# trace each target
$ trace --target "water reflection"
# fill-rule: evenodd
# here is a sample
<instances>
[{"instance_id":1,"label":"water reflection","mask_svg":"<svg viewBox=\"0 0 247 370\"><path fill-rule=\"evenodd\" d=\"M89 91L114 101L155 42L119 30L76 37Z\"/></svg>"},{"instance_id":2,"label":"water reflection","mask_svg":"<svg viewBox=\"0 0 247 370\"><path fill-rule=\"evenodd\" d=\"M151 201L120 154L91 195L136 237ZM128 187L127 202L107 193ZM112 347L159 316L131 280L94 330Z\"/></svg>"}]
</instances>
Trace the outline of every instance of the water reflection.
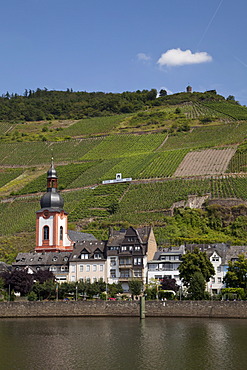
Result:
<instances>
[{"instance_id":1,"label":"water reflection","mask_svg":"<svg viewBox=\"0 0 247 370\"><path fill-rule=\"evenodd\" d=\"M247 336L247 320L230 320L175 318L148 318L141 321L136 318L55 318L53 319L10 319L0 320L0 356L2 369L108 369L176 369L245 369L247 358L245 347Z\"/></svg>"}]
</instances>

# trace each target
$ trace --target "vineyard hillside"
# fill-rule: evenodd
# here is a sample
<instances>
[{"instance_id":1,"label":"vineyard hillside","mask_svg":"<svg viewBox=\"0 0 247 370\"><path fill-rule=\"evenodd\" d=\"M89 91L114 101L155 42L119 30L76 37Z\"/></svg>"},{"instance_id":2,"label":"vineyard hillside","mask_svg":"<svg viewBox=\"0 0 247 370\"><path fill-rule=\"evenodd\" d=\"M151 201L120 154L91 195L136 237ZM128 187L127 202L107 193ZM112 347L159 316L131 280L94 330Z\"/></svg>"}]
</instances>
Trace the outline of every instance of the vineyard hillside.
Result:
<instances>
[{"instance_id":1,"label":"vineyard hillside","mask_svg":"<svg viewBox=\"0 0 247 370\"><path fill-rule=\"evenodd\" d=\"M233 100L228 100L213 91L202 93L180 93L157 98L154 92L127 93L123 96L107 95L90 95L97 109L90 106L90 100L87 94L41 92L39 99L47 101L45 119L37 120L35 113L30 120L0 118L0 258L10 262L19 250L30 250L34 247L35 213L39 208L39 200L42 193L46 191L46 173L53 155L59 178L59 188L65 200L65 210L69 212L69 228L92 233L99 238L107 238L109 226L117 228L130 225L139 226L152 224L159 244L190 242L228 242L236 244L246 244L247 200L247 109ZM9 112L20 103L22 107L28 102L30 110L36 103L36 93L28 97L19 97L15 102L1 100L0 104L8 106ZM63 115L51 117L48 108L52 110L51 98L63 100ZM192 195L206 200L200 209L185 209ZM120 184L102 185L102 181L114 179L118 172L125 178L132 178L131 182ZM81 112L87 107L83 115L69 113L69 109L76 109L76 101ZM70 96L71 105L65 102ZM227 203L220 202L227 199L232 199ZM120 104L122 108L118 110L116 104Z\"/></svg>"}]
</instances>

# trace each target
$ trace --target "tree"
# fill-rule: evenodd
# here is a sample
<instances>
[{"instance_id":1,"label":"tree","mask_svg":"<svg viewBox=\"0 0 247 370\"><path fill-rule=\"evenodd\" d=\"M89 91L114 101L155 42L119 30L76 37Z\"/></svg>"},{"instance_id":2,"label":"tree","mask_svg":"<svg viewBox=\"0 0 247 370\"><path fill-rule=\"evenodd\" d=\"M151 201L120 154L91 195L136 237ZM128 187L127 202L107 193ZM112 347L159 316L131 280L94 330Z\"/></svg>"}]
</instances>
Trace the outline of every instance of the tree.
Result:
<instances>
[{"instance_id":1,"label":"tree","mask_svg":"<svg viewBox=\"0 0 247 370\"><path fill-rule=\"evenodd\" d=\"M134 296L140 295L142 290L143 284L141 280L137 279L133 279L129 281L129 287L132 294Z\"/></svg>"},{"instance_id":2,"label":"tree","mask_svg":"<svg viewBox=\"0 0 247 370\"><path fill-rule=\"evenodd\" d=\"M175 292L177 292L179 288L179 287L176 283L176 279L172 279L167 277L165 277L161 280L160 281L160 289L165 290L171 290Z\"/></svg>"},{"instance_id":3,"label":"tree","mask_svg":"<svg viewBox=\"0 0 247 370\"><path fill-rule=\"evenodd\" d=\"M234 101L235 103L235 97L233 95L229 95L226 100L229 101Z\"/></svg>"},{"instance_id":4,"label":"tree","mask_svg":"<svg viewBox=\"0 0 247 370\"><path fill-rule=\"evenodd\" d=\"M167 95L167 91L163 89L161 89L159 93L159 97L162 97Z\"/></svg>"},{"instance_id":5,"label":"tree","mask_svg":"<svg viewBox=\"0 0 247 370\"><path fill-rule=\"evenodd\" d=\"M33 274L33 279L34 281L38 281L41 285L42 284L46 281L49 280L55 281L55 277L53 273L51 271L47 270L40 270Z\"/></svg>"},{"instance_id":6,"label":"tree","mask_svg":"<svg viewBox=\"0 0 247 370\"><path fill-rule=\"evenodd\" d=\"M247 291L247 258L242 254L240 254L237 261L229 261L228 264L228 270L226 274L224 280L225 285L226 283L226 287L233 288L244 288L245 291Z\"/></svg>"},{"instance_id":7,"label":"tree","mask_svg":"<svg viewBox=\"0 0 247 370\"><path fill-rule=\"evenodd\" d=\"M119 293L123 293L123 289L121 283L112 283L114 284L109 284L107 287L108 292L108 296L113 297L111 298L117 297L115 296Z\"/></svg>"},{"instance_id":8,"label":"tree","mask_svg":"<svg viewBox=\"0 0 247 370\"><path fill-rule=\"evenodd\" d=\"M30 273L29 275L26 270L14 270L10 272L3 272L1 276L4 280L4 287L12 291L13 290L20 293L21 295L25 295L29 293L32 289L33 283L33 277Z\"/></svg>"},{"instance_id":9,"label":"tree","mask_svg":"<svg viewBox=\"0 0 247 370\"><path fill-rule=\"evenodd\" d=\"M201 252L198 248L195 248L193 252L191 252L187 251L185 255L182 256L182 262L179 267L180 277L182 280L185 286L190 287L192 279L193 279L194 275L196 272L200 272L207 283L210 279L210 277L214 276L215 273L214 268L212 264L207 256L205 252Z\"/></svg>"},{"instance_id":10,"label":"tree","mask_svg":"<svg viewBox=\"0 0 247 370\"><path fill-rule=\"evenodd\" d=\"M201 300L205 298L205 280L203 274L200 272L198 271L194 273L191 279L190 284L188 291L191 295L191 298L195 300Z\"/></svg>"}]
</instances>

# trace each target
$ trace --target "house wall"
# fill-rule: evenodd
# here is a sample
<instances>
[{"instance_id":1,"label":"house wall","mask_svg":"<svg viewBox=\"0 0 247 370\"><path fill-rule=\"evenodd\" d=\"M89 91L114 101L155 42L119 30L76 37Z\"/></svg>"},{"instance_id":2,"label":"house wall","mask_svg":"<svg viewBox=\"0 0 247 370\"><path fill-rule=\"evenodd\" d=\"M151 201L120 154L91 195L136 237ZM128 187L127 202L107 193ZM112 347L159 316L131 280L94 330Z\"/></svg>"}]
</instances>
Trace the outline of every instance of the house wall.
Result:
<instances>
[{"instance_id":1,"label":"house wall","mask_svg":"<svg viewBox=\"0 0 247 370\"><path fill-rule=\"evenodd\" d=\"M157 250L157 245L155 237L153 231L152 227L151 229L148 240L148 244L147 257L147 261L149 261L153 259L154 255Z\"/></svg>"},{"instance_id":2,"label":"house wall","mask_svg":"<svg viewBox=\"0 0 247 370\"><path fill-rule=\"evenodd\" d=\"M106 282L106 261L102 261L96 260L98 261L81 260L80 262L76 262L70 261L69 268L69 281L71 282L78 281L82 279L85 281L85 280L90 279L91 284L92 283L96 280L98 280L102 279Z\"/></svg>"}]
</instances>

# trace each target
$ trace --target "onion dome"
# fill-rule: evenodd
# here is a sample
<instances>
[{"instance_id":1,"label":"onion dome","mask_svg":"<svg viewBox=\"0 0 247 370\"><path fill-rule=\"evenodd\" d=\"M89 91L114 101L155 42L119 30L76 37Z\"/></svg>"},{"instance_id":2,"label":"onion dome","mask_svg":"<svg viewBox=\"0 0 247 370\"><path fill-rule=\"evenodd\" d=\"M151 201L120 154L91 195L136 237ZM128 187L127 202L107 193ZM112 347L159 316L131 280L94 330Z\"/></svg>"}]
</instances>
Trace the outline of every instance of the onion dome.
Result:
<instances>
[{"instance_id":1,"label":"onion dome","mask_svg":"<svg viewBox=\"0 0 247 370\"><path fill-rule=\"evenodd\" d=\"M47 172L47 178L56 178L57 180L57 173L55 167L54 168L53 157L52 160L50 168Z\"/></svg>"},{"instance_id":2,"label":"onion dome","mask_svg":"<svg viewBox=\"0 0 247 370\"><path fill-rule=\"evenodd\" d=\"M62 209L64 204L64 201L62 197L57 191L57 173L55 167L54 168L53 157L52 160L50 168L47 172L47 190L46 194L43 195L40 201L41 208L49 208Z\"/></svg>"},{"instance_id":3,"label":"onion dome","mask_svg":"<svg viewBox=\"0 0 247 370\"><path fill-rule=\"evenodd\" d=\"M41 208L49 208L62 209L64 205L64 201L62 197L57 191L55 188L52 188L52 189L42 196L41 200L40 201Z\"/></svg>"}]
</instances>

